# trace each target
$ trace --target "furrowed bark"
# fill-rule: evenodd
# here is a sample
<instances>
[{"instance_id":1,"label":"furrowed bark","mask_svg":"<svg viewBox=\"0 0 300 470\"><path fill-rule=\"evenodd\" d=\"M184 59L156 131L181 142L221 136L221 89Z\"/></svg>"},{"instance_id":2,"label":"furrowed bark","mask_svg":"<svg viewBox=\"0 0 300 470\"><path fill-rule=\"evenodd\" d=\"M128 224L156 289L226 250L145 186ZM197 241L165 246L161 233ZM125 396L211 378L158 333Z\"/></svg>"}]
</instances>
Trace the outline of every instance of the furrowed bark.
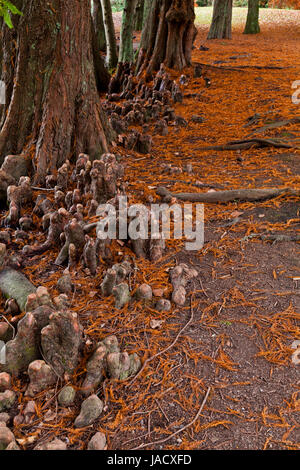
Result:
<instances>
[{"instance_id":1,"label":"furrowed bark","mask_svg":"<svg viewBox=\"0 0 300 470\"><path fill-rule=\"evenodd\" d=\"M94 0L93 3L92 13L93 23L94 30L95 30L97 46L98 50L105 52L106 50L106 41L104 25L102 9L101 1L99 0Z\"/></svg>"},{"instance_id":2,"label":"furrowed bark","mask_svg":"<svg viewBox=\"0 0 300 470\"><path fill-rule=\"evenodd\" d=\"M51 8L41 0L29 0L23 4L23 16L19 18L17 52L13 91L6 118L0 133L0 161L8 154L18 154L35 145L35 153L33 161L37 183L44 183L47 174L54 172L72 154L89 153L93 159L108 151L108 143L111 133L100 108L99 99L96 85L91 36L92 32L89 0L66 0L62 2L55 0L51 3Z\"/></svg>"},{"instance_id":3,"label":"furrowed bark","mask_svg":"<svg viewBox=\"0 0 300 470\"><path fill-rule=\"evenodd\" d=\"M259 19L259 0L248 0L248 11L246 24L244 32L244 34L256 34L260 32Z\"/></svg>"},{"instance_id":4,"label":"furrowed bark","mask_svg":"<svg viewBox=\"0 0 300 470\"><path fill-rule=\"evenodd\" d=\"M143 27L144 15L145 4L145 0L137 0L136 6L135 9L134 28L137 31L141 31Z\"/></svg>"},{"instance_id":5,"label":"furrowed bark","mask_svg":"<svg viewBox=\"0 0 300 470\"><path fill-rule=\"evenodd\" d=\"M151 5L149 14L143 30L139 54L137 62L136 71L140 76L145 69L149 78L153 72L159 69L161 63L165 63L167 67L178 69L180 70L191 64L191 55L192 47L196 34L196 29L194 25L195 14L194 11L194 2L191 0L154 0Z\"/></svg>"},{"instance_id":6,"label":"furrowed bark","mask_svg":"<svg viewBox=\"0 0 300 470\"><path fill-rule=\"evenodd\" d=\"M110 0L101 0L105 33L107 46L107 57L106 62L109 70L113 69L117 66L118 60L117 47L112 12Z\"/></svg>"},{"instance_id":7,"label":"furrowed bark","mask_svg":"<svg viewBox=\"0 0 300 470\"><path fill-rule=\"evenodd\" d=\"M232 14L233 0L215 0L214 4L213 13L213 17L210 29L208 35L207 39L231 39Z\"/></svg>"},{"instance_id":8,"label":"furrowed bark","mask_svg":"<svg viewBox=\"0 0 300 470\"><path fill-rule=\"evenodd\" d=\"M133 61L133 44L132 37L134 24L135 14L135 9L137 0L125 0L125 2L122 19L122 25L120 39L119 63L123 64L127 63L131 64Z\"/></svg>"}]
</instances>

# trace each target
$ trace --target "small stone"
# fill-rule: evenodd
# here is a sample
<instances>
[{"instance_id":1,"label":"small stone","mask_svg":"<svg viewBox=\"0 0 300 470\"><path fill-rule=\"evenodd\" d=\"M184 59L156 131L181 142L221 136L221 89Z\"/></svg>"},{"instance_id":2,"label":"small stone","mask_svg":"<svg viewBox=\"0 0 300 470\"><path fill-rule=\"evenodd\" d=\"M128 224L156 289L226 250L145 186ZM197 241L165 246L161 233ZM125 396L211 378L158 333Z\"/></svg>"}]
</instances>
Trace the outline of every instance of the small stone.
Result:
<instances>
[{"instance_id":1,"label":"small stone","mask_svg":"<svg viewBox=\"0 0 300 470\"><path fill-rule=\"evenodd\" d=\"M6 392L0 393L0 412L8 410L12 407L16 399L16 395L13 391L9 390L4 391Z\"/></svg>"},{"instance_id":2,"label":"small stone","mask_svg":"<svg viewBox=\"0 0 300 470\"><path fill-rule=\"evenodd\" d=\"M10 415L7 413L4 412L0 413L0 422L5 423L6 426L7 424L10 420Z\"/></svg>"},{"instance_id":3,"label":"small stone","mask_svg":"<svg viewBox=\"0 0 300 470\"><path fill-rule=\"evenodd\" d=\"M38 451L44 450L48 451L53 450L67 450L67 447L65 443L59 439L55 438L53 441L35 446L34 450L40 450Z\"/></svg>"},{"instance_id":4,"label":"small stone","mask_svg":"<svg viewBox=\"0 0 300 470\"><path fill-rule=\"evenodd\" d=\"M106 435L101 432L97 432L91 439L88 444L88 450L105 450L106 448Z\"/></svg>"},{"instance_id":5,"label":"small stone","mask_svg":"<svg viewBox=\"0 0 300 470\"><path fill-rule=\"evenodd\" d=\"M80 414L77 417L74 424L76 428L81 428L89 425L93 423L101 414L104 406L102 401L96 396L98 395L93 394L82 402Z\"/></svg>"},{"instance_id":6,"label":"small stone","mask_svg":"<svg viewBox=\"0 0 300 470\"><path fill-rule=\"evenodd\" d=\"M5 450L11 443L15 442L15 439L13 433L5 426L0 426L0 450Z\"/></svg>"},{"instance_id":7,"label":"small stone","mask_svg":"<svg viewBox=\"0 0 300 470\"><path fill-rule=\"evenodd\" d=\"M57 283L57 287L60 293L65 294L71 294L74 288L70 274L65 274L59 279Z\"/></svg>"},{"instance_id":8,"label":"small stone","mask_svg":"<svg viewBox=\"0 0 300 470\"><path fill-rule=\"evenodd\" d=\"M6 390L10 390L11 388L11 377L9 373L3 372L4 373L0 373L0 392L4 392Z\"/></svg>"},{"instance_id":9,"label":"small stone","mask_svg":"<svg viewBox=\"0 0 300 470\"><path fill-rule=\"evenodd\" d=\"M30 383L25 394L27 396L31 396L32 398L36 394L47 389L49 387L55 384L57 380L57 376L56 375L50 366L46 364L44 360L36 360L29 365L28 370L28 374L30 379Z\"/></svg>"},{"instance_id":10,"label":"small stone","mask_svg":"<svg viewBox=\"0 0 300 470\"><path fill-rule=\"evenodd\" d=\"M142 284L137 288L136 295L137 299L150 300L152 300L152 297L153 295L151 286L147 284Z\"/></svg>"},{"instance_id":11,"label":"small stone","mask_svg":"<svg viewBox=\"0 0 300 470\"><path fill-rule=\"evenodd\" d=\"M60 392L58 396L58 402L61 406L65 406L66 407L71 406L74 402L76 395L76 390L71 386L65 386Z\"/></svg>"},{"instance_id":12,"label":"small stone","mask_svg":"<svg viewBox=\"0 0 300 470\"><path fill-rule=\"evenodd\" d=\"M167 312L171 310L171 302L169 300L165 299L160 299L156 302L155 307L155 309L160 312Z\"/></svg>"}]
</instances>

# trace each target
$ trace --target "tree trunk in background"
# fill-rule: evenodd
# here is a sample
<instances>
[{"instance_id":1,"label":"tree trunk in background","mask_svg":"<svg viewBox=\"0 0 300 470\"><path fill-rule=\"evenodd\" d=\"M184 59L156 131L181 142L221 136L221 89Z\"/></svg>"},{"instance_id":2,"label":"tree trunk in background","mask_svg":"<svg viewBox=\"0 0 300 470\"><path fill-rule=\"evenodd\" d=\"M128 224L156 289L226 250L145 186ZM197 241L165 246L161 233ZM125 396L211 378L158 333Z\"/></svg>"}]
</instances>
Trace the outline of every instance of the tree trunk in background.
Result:
<instances>
[{"instance_id":1,"label":"tree trunk in background","mask_svg":"<svg viewBox=\"0 0 300 470\"><path fill-rule=\"evenodd\" d=\"M143 19L143 28L145 24L148 18L148 17L151 7L152 0L144 0L144 4Z\"/></svg>"},{"instance_id":2,"label":"tree trunk in background","mask_svg":"<svg viewBox=\"0 0 300 470\"><path fill-rule=\"evenodd\" d=\"M52 173L69 158L82 152L89 153L93 159L108 151L108 141L112 136L112 132L101 109L96 84L92 49L90 0L52 0L51 7L42 0L25 0L22 9L23 15L19 20L13 91L4 123L0 133L0 156L2 160L8 154L17 154L23 151L32 157L35 173L36 183L43 183L47 174Z\"/></svg>"},{"instance_id":3,"label":"tree trunk in background","mask_svg":"<svg viewBox=\"0 0 300 470\"><path fill-rule=\"evenodd\" d=\"M104 59L101 54L101 51L106 50L106 45L105 34L102 15L102 10L100 0L95 0L93 3L93 8L92 37L93 55L94 61L95 73L97 88L99 92L103 92L108 90L108 86L111 78L109 72L105 66Z\"/></svg>"},{"instance_id":4,"label":"tree trunk in background","mask_svg":"<svg viewBox=\"0 0 300 470\"><path fill-rule=\"evenodd\" d=\"M134 56L133 53L133 42L132 38L134 25L135 15L135 9L137 0L125 0L124 8L122 18L122 25L120 37L119 64L132 64Z\"/></svg>"},{"instance_id":5,"label":"tree trunk in background","mask_svg":"<svg viewBox=\"0 0 300 470\"><path fill-rule=\"evenodd\" d=\"M194 21L195 17L193 0L153 0L148 17L143 29L139 54L136 71L139 75L146 69L146 76L150 76L152 72L158 70L162 62L168 67L180 70L191 64L191 55L192 47L197 31L194 25Z\"/></svg>"},{"instance_id":6,"label":"tree trunk in background","mask_svg":"<svg viewBox=\"0 0 300 470\"><path fill-rule=\"evenodd\" d=\"M246 24L244 32L244 34L256 34L260 32L259 19L259 0L248 0L248 12Z\"/></svg>"},{"instance_id":7,"label":"tree trunk in background","mask_svg":"<svg viewBox=\"0 0 300 470\"><path fill-rule=\"evenodd\" d=\"M14 76L16 63L17 47L17 30L20 18L19 14L14 16L14 29L9 29L1 18L1 36L2 58L2 65L1 78L5 83L6 87L5 92L5 100L6 104L2 108L1 119L1 123L0 127L2 127L8 108L11 98L13 89L14 81ZM14 4L20 11L22 8L23 0L14 0Z\"/></svg>"},{"instance_id":8,"label":"tree trunk in background","mask_svg":"<svg viewBox=\"0 0 300 470\"><path fill-rule=\"evenodd\" d=\"M136 6L135 11L135 15L134 30L137 31L141 31L143 27L144 15L145 0L138 0Z\"/></svg>"},{"instance_id":9,"label":"tree trunk in background","mask_svg":"<svg viewBox=\"0 0 300 470\"><path fill-rule=\"evenodd\" d=\"M213 13L213 17L210 29L208 35L207 39L231 39L232 19L232 14L233 0L215 0L214 3Z\"/></svg>"},{"instance_id":10,"label":"tree trunk in background","mask_svg":"<svg viewBox=\"0 0 300 470\"><path fill-rule=\"evenodd\" d=\"M100 0L93 0L92 16L93 20L93 24L96 37L96 41L97 47L99 51L106 52L106 41L104 25L103 18L102 8Z\"/></svg>"},{"instance_id":11,"label":"tree trunk in background","mask_svg":"<svg viewBox=\"0 0 300 470\"><path fill-rule=\"evenodd\" d=\"M109 70L113 69L117 66L118 60L117 45L116 41L114 24L113 20L112 11L110 0L101 0L101 2L103 17L105 33L107 48L107 55L106 62Z\"/></svg>"}]
</instances>

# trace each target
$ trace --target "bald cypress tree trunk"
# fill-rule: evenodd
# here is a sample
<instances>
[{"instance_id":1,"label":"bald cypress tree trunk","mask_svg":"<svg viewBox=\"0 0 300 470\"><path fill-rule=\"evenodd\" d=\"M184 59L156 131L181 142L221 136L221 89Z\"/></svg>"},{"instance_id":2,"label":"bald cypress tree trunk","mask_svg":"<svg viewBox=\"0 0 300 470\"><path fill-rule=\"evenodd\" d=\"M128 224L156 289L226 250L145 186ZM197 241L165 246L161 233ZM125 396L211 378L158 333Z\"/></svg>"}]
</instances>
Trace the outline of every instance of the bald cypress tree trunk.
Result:
<instances>
[{"instance_id":1,"label":"bald cypress tree trunk","mask_svg":"<svg viewBox=\"0 0 300 470\"><path fill-rule=\"evenodd\" d=\"M109 69L113 69L117 66L118 60L117 45L116 41L114 24L113 19L111 5L110 0L101 0L101 2L103 17L105 33L107 48L107 55L106 62Z\"/></svg>"},{"instance_id":2,"label":"bald cypress tree trunk","mask_svg":"<svg viewBox=\"0 0 300 470\"><path fill-rule=\"evenodd\" d=\"M135 31L141 31L143 27L144 13L145 0L137 0L135 11L134 28Z\"/></svg>"},{"instance_id":3,"label":"bald cypress tree trunk","mask_svg":"<svg viewBox=\"0 0 300 470\"><path fill-rule=\"evenodd\" d=\"M99 51L106 52L106 41L104 25L102 8L100 0L93 0L92 16L93 20L93 24L96 38L96 42L97 48Z\"/></svg>"},{"instance_id":4,"label":"bald cypress tree trunk","mask_svg":"<svg viewBox=\"0 0 300 470\"><path fill-rule=\"evenodd\" d=\"M47 174L52 173L67 159L82 152L89 153L93 159L108 151L108 145L112 132L101 109L96 83L92 44L92 31L90 7L90 0L52 0L50 8L48 3L41 0L24 0L22 8L23 15L19 20L17 31L17 43L15 61L13 68L13 88L4 123L0 133L0 153L1 161L8 154L28 153L32 158L35 171L35 182L43 183Z\"/></svg>"},{"instance_id":5,"label":"bald cypress tree trunk","mask_svg":"<svg viewBox=\"0 0 300 470\"><path fill-rule=\"evenodd\" d=\"M141 74L145 69L147 75L150 76L152 72L159 69L161 63L163 63L168 67L180 70L191 64L191 54L193 42L197 33L194 23L195 16L193 0L153 0L150 6L150 10L142 34L141 42L136 69L136 73Z\"/></svg>"},{"instance_id":6,"label":"bald cypress tree trunk","mask_svg":"<svg viewBox=\"0 0 300 470\"><path fill-rule=\"evenodd\" d=\"M231 39L232 35L231 36L232 22L232 16L233 0L215 0L214 2L212 23L209 31L207 39Z\"/></svg>"},{"instance_id":7,"label":"bald cypress tree trunk","mask_svg":"<svg viewBox=\"0 0 300 470\"><path fill-rule=\"evenodd\" d=\"M132 38L134 26L135 16L135 11L137 0L125 0L124 8L122 18L122 25L120 38L119 63L124 64L129 63L130 65L133 61L133 42Z\"/></svg>"},{"instance_id":8,"label":"bald cypress tree trunk","mask_svg":"<svg viewBox=\"0 0 300 470\"><path fill-rule=\"evenodd\" d=\"M246 24L244 32L244 34L257 34L260 32L259 19L259 0L248 0L248 11Z\"/></svg>"}]
</instances>

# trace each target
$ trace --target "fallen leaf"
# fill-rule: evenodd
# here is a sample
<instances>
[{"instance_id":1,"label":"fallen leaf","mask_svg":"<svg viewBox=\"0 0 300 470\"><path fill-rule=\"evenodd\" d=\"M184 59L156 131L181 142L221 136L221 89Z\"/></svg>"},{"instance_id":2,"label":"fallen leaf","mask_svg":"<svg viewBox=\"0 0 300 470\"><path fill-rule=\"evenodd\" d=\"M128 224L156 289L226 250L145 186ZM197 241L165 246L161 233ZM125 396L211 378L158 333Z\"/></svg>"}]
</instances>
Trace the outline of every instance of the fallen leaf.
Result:
<instances>
[{"instance_id":1,"label":"fallen leaf","mask_svg":"<svg viewBox=\"0 0 300 470\"><path fill-rule=\"evenodd\" d=\"M160 328L163 322L163 320L157 320L154 319L150 320L150 327L153 329Z\"/></svg>"}]
</instances>

